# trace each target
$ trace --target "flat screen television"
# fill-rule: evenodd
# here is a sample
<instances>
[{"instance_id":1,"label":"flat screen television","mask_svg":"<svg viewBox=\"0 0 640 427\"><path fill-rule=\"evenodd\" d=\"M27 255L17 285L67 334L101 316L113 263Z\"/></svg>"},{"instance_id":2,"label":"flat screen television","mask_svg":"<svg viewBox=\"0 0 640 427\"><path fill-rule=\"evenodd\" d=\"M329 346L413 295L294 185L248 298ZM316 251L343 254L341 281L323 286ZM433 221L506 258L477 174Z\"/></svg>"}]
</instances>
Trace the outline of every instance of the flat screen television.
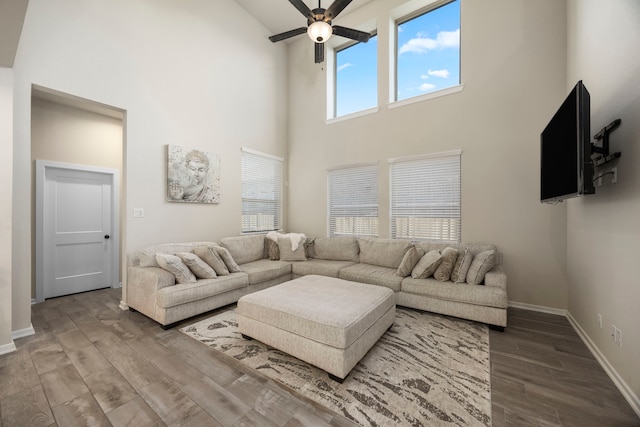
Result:
<instances>
[{"instance_id":1,"label":"flat screen television","mask_svg":"<svg viewBox=\"0 0 640 427\"><path fill-rule=\"evenodd\" d=\"M541 134L541 193L540 198L542 203L556 203L568 198L596 193L593 182L594 166L591 157L590 124L590 95L582 81L579 81L569 94Z\"/></svg>"}]
</instances>

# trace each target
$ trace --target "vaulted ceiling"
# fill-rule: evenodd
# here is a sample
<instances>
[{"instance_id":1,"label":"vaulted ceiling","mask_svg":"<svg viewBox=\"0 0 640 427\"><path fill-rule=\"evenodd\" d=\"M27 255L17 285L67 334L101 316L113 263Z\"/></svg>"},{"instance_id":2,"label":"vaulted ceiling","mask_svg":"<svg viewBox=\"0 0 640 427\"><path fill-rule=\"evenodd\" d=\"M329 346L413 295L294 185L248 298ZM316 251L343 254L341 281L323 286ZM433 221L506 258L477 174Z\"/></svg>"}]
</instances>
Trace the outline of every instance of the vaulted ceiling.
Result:
<instances>
[{"instance_id":1,"label":"vaulted ceiling","mask_svg":"<svg viewBox=\"0 0 640 427\"><path fill-rule=\"evenodd\" d=\"M276 34L299 27L306 26L306 22L304 18L288 0L234 0L243 8L274 34ZM0 0L0 67L12 68L16 53L29 0ZM353 0L345 9L341 15L345 15L372 0ZM318 8L318 0L304 0L305 4L311 9ZM332 0L323 0L321 5L324 9L331 5Z\"/></svg>"}]
</instances>

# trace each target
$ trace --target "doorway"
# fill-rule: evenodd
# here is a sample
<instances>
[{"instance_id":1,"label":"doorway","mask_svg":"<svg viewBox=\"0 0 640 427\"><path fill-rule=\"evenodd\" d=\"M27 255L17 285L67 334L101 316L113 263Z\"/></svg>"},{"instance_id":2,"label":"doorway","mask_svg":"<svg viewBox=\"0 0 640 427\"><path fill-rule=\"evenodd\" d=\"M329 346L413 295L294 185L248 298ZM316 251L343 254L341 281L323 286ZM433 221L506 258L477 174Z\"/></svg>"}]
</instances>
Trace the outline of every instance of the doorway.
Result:
<instances>
[{"instance_id":1,"label":"doorway","mask_svg":"<svg viewBox=\"0 0 640 427\"><path fill-rule=\"evenodd\" d=\"M119 226L118 222L119 202L119 172L114 169L40 160L36 160L36 301L41 302L49 298L108 287L117 287L119 282Z\"/></svg>"}]
</instances>

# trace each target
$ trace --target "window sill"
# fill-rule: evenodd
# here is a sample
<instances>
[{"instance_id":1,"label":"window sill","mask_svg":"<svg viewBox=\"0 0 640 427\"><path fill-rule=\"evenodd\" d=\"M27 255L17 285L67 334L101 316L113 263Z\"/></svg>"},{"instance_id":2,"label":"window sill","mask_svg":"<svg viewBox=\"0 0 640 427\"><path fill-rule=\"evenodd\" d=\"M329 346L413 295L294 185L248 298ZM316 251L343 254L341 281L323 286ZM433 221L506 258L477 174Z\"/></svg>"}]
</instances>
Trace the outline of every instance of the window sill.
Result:
<instances>
[{"instance_id":1,"label":"window sill","mask_svg":"<svg viewBox=\"0 0 640 427\"><path fill-rule=\"evenodd\" d=\"M396 108L411 104L445 96L455 93L461 92L465 86L462 84L458 85L436 91L421 95L390 103L386 106L390 109Z\"/></svg>"},{"instance_id":2,"label":"window sill","mask_svg":"<svg viewBox=\"0 0 640 427\"><path fill-rule=\"evenodd\" d=\"M360 117L365 116L379 112L379 107L374 107L368 109L352 113L337 117L333 118L327 119L325 123L327 124L331 124Z\"/></svg>"}]
</instances>

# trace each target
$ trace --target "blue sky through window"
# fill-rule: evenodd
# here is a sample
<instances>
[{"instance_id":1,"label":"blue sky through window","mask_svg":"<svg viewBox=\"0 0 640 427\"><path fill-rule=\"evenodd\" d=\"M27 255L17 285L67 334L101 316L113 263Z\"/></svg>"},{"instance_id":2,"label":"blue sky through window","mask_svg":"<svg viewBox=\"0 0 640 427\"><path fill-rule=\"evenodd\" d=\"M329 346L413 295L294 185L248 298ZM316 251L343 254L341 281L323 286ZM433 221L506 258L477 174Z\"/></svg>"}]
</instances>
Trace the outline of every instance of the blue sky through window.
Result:
<instances>
[{"instance_id":1,"label":"blue sky through window","mask_svg":"<svg viewBox=\"0 0 640 427\"><path fill-rule=\"evenodd\" d=\"M450 87L460 84L460 0L457 0L398 25L397 40L397 100L401 100Z\"/></svg>"},{"instance_id":2,"label":"blue sky through window","mask_svg":"<svg viewBox=\"0 0 640 427\"><path fill-rule=\"evenodd\" d=\"M378 106L377 85L377 37L373 36L367 43L358 43L337 52L336 57L336 117L337 117Z\"/></svg>"}]
</instances>

